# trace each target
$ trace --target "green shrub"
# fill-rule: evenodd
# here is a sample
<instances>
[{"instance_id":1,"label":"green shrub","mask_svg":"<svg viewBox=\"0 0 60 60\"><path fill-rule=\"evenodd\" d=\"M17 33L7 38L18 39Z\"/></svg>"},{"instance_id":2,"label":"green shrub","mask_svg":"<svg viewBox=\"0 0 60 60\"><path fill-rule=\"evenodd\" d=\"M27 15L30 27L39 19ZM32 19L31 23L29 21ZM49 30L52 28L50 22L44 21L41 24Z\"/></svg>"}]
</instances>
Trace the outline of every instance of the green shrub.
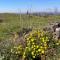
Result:
<instances>
[{"instance_id":1,"label":"green shrub","mask_svg":"<svg viewBox=\"0 0 60 60\"><path fill-rule=\"evenodd\" d=\"M37 60L35 59L39 60L37 59L42 59L41 57L42 55L46 56L42 58L46 58L46 60L53 59L54 60L54 57L56 60L55 56L56 58L60 50L59 48L60 44L60 40L56 40L53 38L53 34L50 32L45 31L41 30L32 30L32 31L25 35L24 34L24 39L26 44L24 48L22 44L19 44L15 42L16 38L18 38L18 36L16 33L14 38L13 36L13 39L5 40L6 41L1 41L0 46L0 53L3 58L1 59L4 60L17 60L22 59L27 60L25 59L30 60L35 60L33 59ZM15 43L16 43L16 44L15 45Z\"/></svg>"}]
</instances>

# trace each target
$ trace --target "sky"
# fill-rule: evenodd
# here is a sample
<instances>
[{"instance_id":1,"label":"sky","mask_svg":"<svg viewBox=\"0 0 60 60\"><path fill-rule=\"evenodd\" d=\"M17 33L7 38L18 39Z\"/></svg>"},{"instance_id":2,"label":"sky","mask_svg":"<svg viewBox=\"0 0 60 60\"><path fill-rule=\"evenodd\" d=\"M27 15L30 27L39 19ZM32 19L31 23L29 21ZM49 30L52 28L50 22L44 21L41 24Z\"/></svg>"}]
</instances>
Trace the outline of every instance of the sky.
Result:
<instances>
[{"instance_id":1,"label":"sky","mask_svg":"<svg viewBox=\"0 0 60 60\"><path fill-rule=\"evenodd\" d=\"M31 12L35 12L46 11L54 11L56 7L57 8L59 12L60 10L60 0L0 0L0 13L9 12L26 12L27 10Z\"/></svg>"}]
</instances>

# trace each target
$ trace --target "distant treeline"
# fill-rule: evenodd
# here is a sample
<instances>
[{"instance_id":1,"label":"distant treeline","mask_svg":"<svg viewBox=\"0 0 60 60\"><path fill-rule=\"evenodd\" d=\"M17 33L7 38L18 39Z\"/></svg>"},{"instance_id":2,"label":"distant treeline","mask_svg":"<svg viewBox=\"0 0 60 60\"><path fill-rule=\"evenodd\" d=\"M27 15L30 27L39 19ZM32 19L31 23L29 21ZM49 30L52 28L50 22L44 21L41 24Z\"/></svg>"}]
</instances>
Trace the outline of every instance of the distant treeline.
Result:
<instances>
[{"instance_id":1,"label":"distant treeline","mask_svg":"<svg viewBox=\"0 0 60 60\"><path fill-rule=\"evenodd\" d=\"M32 12L32 13L27 11L25 14L30 15L40 16L44 16L55 15L60 15L60 12Z\"/></svg>"}]
</instances>

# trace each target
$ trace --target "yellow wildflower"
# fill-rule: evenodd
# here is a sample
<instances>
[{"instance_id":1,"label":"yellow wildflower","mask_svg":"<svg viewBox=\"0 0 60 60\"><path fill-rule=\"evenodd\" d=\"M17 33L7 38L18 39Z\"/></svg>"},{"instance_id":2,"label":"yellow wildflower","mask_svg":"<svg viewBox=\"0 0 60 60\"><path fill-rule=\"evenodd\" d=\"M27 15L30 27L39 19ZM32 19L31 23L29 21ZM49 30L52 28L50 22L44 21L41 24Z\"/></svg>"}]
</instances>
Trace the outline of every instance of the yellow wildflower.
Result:
<instances>
[{"instance_id":1,"label":"yellow wildflower","mask_svg":"<svg viewBox=\"0 0 60 60\"><path fill-rule=\"evenodd\" d=\"M44 50L42 50L41 53L44 54Z\"/></svg>"},{"instance_id":2,"label":"yellow wildflower","mask_svg":"<svg viewBox=\"0 0 60 60\"><path fill-rule=\"evenodd\" d=\"M44 46L47 46L47 43L44 43Z\"/></svg>"},{"instance_id":3,"label":"yellow wildflower","mask_svg":"<svg viewBox=\"0 0 60 60\"><path fill-rule=\"evenodd\" d=\"M38 46L37 44L36 48L40 47Z\"/></svg>"},{"instance_id":4,"label":"yellow wildflower","mask_svg":"<svg viewBox=\"0 0 60 60\"><path fill-rule=\"evenodd\" d=\"M32 57L35 58L35 56Z\"/></svg>"},{"instance_id":5,"label":"yellow wildflower","mask_svg":"<svg viewBox=\"0 0 60 60\"><path fill-rule=\"evenodd\" d=\"M14 53L18 54L18 52L16 52Z\"/></svg>"},{"instance_id":6,"label":"yellow wildflower","mask_svg":"<svg viewBox=\"0 0 60 60\"><path fill-rule=\"evenodd\" d=\"M34 52L31 52L32 55L34 55Z\"/></svg>"},{"instance_id":7,"label":"yellow wildflower","mask_svg":"<svg viewBox=\"0 0 60 60\"><path fill-rule=\"evenodd\" d=\"M32 43L34 40L35 39L31 39Z\"/></svg>"},{"instance_id":8,"label":"yellow wildflower","mask_svg":"<svg viewBox=\"0 0 60 60\"><path fill-rule=\"evenodd\" d=\"M42 51L40 50L42 49L38 49L38 52Z\"/></svg>"},{"instance_id":9,"label":"yellow wildflower","mask_svg":"<svg viewBox=\"0 0 60 60\"><path fill-rule=\"evenodd\" d=\"M58 41L56 44L57 45L59 45Z\"/></svg>"},{"instance_id":10,"label":"yellow wildflower","mask_svg":"<svg viewBox=\"0 0 60 60\"><path fill-rule=\"evenodd\" d=\"M45 42L44 38L42 38L42 42Z\"/></svg>"}]
</instances>

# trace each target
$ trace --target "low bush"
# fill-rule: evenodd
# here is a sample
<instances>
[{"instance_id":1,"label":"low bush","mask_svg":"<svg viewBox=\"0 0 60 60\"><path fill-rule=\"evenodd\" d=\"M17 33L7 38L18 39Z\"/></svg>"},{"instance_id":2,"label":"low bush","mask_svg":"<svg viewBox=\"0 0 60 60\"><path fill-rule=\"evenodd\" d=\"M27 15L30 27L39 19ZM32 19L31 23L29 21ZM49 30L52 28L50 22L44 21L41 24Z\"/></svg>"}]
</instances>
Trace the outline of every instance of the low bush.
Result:
<instances>
[{"instance_id":1,"label":"low bush","mask_svg":"<svg viewBox=\"0 0 60 60\"><path fill-rule=\"evenodd\" d=\"M40 30L33 30L31 31L27 34L23 36L25 43L26 44L24 48L23 45L24 44L17 44L19 43L15 44L16 43L15 40L17 40L18 36L17 37L15 33L15 37L12 39L6 40L1 42L0 45L0 53L3 58L1 59L4 60L40 60L41 59L42 60L44 58L47 60L52 59L54 60L53 57L56 56L54 57L58 56L56 55L59 51L58 52L59 48L58 48L60 45L60 40L56 40L53 38L53 34L51 32ZM43 57L43 56L44 56L45 57Z\"/></svg>"}]
</instances>

